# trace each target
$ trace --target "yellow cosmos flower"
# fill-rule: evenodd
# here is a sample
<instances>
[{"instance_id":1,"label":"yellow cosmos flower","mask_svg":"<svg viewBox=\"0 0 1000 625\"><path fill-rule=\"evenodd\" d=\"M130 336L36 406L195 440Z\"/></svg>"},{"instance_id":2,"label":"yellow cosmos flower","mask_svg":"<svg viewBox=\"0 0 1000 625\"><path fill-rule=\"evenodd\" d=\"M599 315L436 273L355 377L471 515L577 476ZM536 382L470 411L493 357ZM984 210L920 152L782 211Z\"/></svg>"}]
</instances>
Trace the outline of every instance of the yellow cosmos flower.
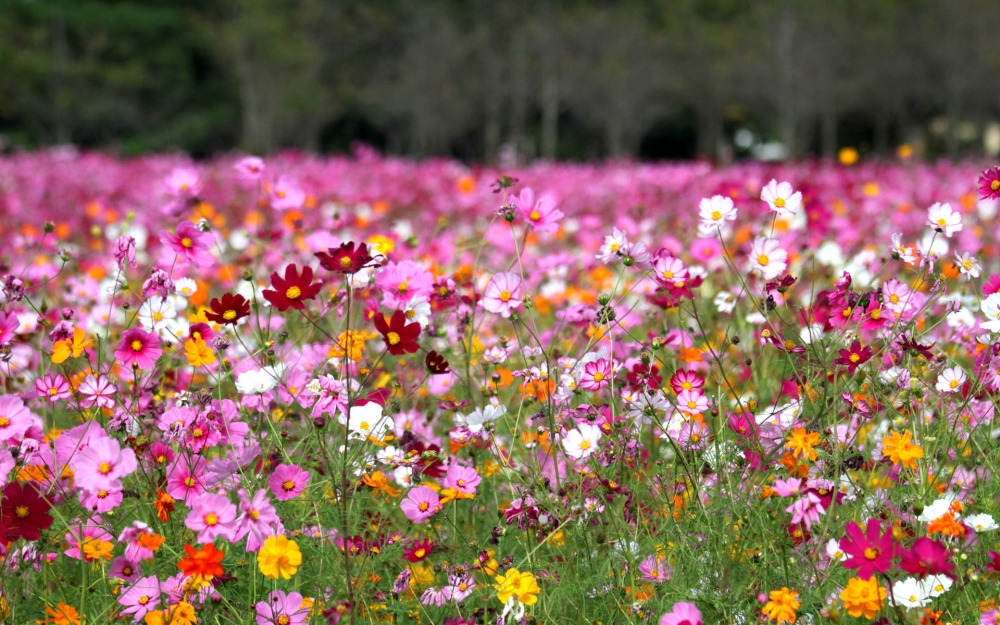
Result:
<instances>
[{"instance_id":1,"label":"yellow cosmos flower","mask_svg":"<svg viewBox=\"0 0 1000 625\"><path fill-rule=\"evenodd\" d=\"M80 328L74 328L73 337L62 340L55 343L51 359L53 363L58 364L64 362L71 357L75 358L80 357L85 349L93 344L92 339L86 339L84 330Z\"/></svg>"},{"instance_id":2,"label":"yellow cosmos flower","mask_svg":"<svg viewBox=\"0 0 1000 625\"><path fill-rule=\"evenodd\" d=\"M534 576L531 572L522 572L515 568L511 568L507 572L496 577L497 584L492 585L497 590L499 600L505 605L512 596L517 601L527 606L533 605L537 602L540 589Z\"/></svg>"},{"instance_id":3,"label":"yellow cosmos flower","mask_svg":"<svg viewBox=\"0 0 1000 625\"><path fill-rule=\"evenodd\" d=\"M297 544L286 537L280 535L267 538L257 557L259 567L262 574L269 579L276 579L280 577L284 579L290 579L297 571L302 562L302 554Z\"/></svg>"}]
</instances>

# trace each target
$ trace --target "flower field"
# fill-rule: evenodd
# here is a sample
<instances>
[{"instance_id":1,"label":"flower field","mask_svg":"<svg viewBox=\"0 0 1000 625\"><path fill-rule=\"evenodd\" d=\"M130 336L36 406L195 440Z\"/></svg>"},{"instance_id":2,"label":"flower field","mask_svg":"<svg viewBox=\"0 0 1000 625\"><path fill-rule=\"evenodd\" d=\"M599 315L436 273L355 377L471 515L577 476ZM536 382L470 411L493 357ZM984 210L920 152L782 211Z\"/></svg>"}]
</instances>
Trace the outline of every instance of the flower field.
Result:
<instances>
[{"instance_id":1,"label":"flower field","mask_svg":"<svg viewBox=\"0 0 1000 625\"><path fill-rule=\"evenodd\" d=\"M666 625L777 623L1000 624L1000 494L995 400L1000 392L1000 253L997 221L998 171L980 163L735 164L539 164L506 170L384 158L360 149L353 157L223 157L197 164L178 154L120 160L100 154L53 151L0 156L0 623L294 624L655 623Z\"/></svg>"}]
</instances>

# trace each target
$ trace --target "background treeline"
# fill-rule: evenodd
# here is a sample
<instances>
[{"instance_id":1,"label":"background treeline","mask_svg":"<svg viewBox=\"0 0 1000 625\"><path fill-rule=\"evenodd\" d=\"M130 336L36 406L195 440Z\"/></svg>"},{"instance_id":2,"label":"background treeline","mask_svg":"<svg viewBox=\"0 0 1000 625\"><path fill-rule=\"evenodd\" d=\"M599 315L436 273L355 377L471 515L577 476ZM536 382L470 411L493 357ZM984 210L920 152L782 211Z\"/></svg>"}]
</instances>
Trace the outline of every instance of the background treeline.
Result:
<instances>
[{"instance_id":1,"label":"background treeline","mask_svg":"<svg viewBox=\"0 0 1000 625\"><path fill-rule=\"evenodd\" d=\"M413 0L0 0L0 132L7 149L69 143L130 153L180 148L201 156L236 147L258 154L289 146L318 151L343 151L359 139L391 153L420 157L442 154L484 162L515 151L525 157L585 158L630 155L646 158L739 157L761 142L780 142L792 156L831 154L847 144L878 155L907 142L928 155L978 153L1000 141L1000 4L993 0Z\"/></svg>"}]
</instances>

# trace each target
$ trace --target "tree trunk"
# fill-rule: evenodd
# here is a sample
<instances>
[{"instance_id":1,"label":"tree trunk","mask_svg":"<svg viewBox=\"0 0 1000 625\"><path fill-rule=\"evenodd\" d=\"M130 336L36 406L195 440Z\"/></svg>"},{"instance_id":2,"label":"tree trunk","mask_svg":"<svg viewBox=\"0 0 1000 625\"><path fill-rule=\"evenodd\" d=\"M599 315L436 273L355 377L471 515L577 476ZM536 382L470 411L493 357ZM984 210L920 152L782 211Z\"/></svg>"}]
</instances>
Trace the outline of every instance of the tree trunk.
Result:
<instances>
[{"instance_id":1,"label":"tree trunk","mask_svg":"<svg viewBox=\"0 0 1000 625\"><path fill-rule=\"evenodd\" d=\"M548 65L545 79L542 88L542 139L541 152L544 159L554 160L557 154L559 103L558 78L555 69L550 61Z\"/></svg>"}]
</instances>

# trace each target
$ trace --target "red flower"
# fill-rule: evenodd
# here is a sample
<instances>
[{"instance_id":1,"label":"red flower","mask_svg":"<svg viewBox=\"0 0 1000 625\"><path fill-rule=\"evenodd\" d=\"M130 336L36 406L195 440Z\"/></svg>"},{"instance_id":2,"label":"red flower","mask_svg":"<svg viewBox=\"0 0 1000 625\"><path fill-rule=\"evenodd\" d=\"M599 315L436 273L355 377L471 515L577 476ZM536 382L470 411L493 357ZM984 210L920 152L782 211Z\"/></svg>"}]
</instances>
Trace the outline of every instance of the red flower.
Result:
<instances>
[{"instance_id":1,"label":"red flower","mask_svg":"<svg viewBox=\"0 0 1000 625\"><path fill-rule=\"evenodd\" d=\"M295 264L290 264L285 269L284 280L276 272L271 274L271 283L275 290L264 290L262 294L267 301L283 312L289 308L304 309L303 302L314 298L319 292L322 286L320 282L312 283L313 271L311 267L304 266L300 274Z\"/></svg>"},{"instance_id":2,"label":"red flower","mask_svg":"<svg viewBox=\"0 0 1000 625\"><path fill-rule=\"evenodd\" d=\"M367 244L361 243L355 249L355 242L342 243L337 249L328 248L327 252L318 252L314 255L319 258L321 266L325 269L338 273L353 274L366 267L375 267L380 265L370 254Z\"/></svg>"},{"instance_id":3,"label":"red flower","mask_svg":"<svg viewBox=\"0 0 1000 625\"><path fill-rule=\"evenodd\" d=\"M26 541L40 540L40 531L47 529L53 524L53 519L49 512L51 508L50 502L41 496L33 484L12 482L3 489L2 503L0 503L0 529L5 535L7 540L12 541L22 536Z\"/></svg>"},{"instance_id":4,"label":"red flower","mask_svg":"<svg viewBox=\"0 0 1000 625\"><path fill-rule=\"evenodd\" d=\"M451 370L449 364L445 358L437 352L432 350L425 356L425 364L430 373L435 375L448 373Z\"/></svg>"},{"instance_id":5,"label":"red flower","mask_svg":"<svg viewBox=\"0 0 1000 625\"><path fill-rule=\"evenodd\" d=\"M412 545L404 549L403 559L413 563L421 561L432 553L434 545L432 541L426 538L424 538L414 542Z\"/></svg>"},{"instance_id":6,"label":"red flower","mask_svg":"<svg viewBox=\"0 0 1000 625\"><path fill-rule=\"evenodd\" d=\"M995 167L991 169L983 171L978 181L980 194L982 199L995 199L1000 197L1000 167Z\"/></svg>"},{"instance_id":7,"label":"red flower","mask_svg":"<svg viewBox=\"0 0 1000 625\"><path fill-rule=\"evenodd\" d=\"M987 556L991 559L991 563L986 565L986 569L992 571L1000 573L1000 553L994 551L990 551Z\"/></svg>"},{"instance_id":8,"label":"red flower","mask_svg":"<svg viewBox=\"0 0 1000 625\"><path fill-rule=\"evenodd\" d=\"M182 559L178 564L178 568L187 576L199 575L206 577L219 577L225 572L221 563L225 555L223 551L218 551L212 543L208 543L197 551L189 544L185 544L185 551L189 557Z\"/></svg>"},{"instance_id":9,"label":"red flower","mask_svg":"<svg viewBox=\"0 0 1000 625\"><path fill-rule=\"evenodd\" d=\"M250 313L250 303L241 295L235 295L227 293L222 296L221 300L213 298L210 303L211 312L206 312L205 317L211 321L223 325L229 324L235 326L240 319L247 317Z\"/></svg>"},{"instance_id":10,"label":"red flower","mask_svg":"<svg viewBox=\"0 0 1000 625\"><path fill-rule=\"evenodd\" d=\"M950 562L950 553L944 544L926 537L921 537L915 541L912 549L902 551L899 566L905 571L922 579L927 575L950 574L955 569L955 565Z\"/></svg>"},{"instance_id":11,"label":"red flower","mask_svg":"<svg viewBox=\"0 0 1000 625\"><path fill-rule=\"evenodd\" d=\"M858 568L858 577L865 580L870 579L875 571L884 573L892 567L892 560L895 554L894 542L891 527L886 530L885 534L880 536L881 525L878 519L869 519L865 533L856 522L849 523L845 529L847 536L840 539L839 544L841 550L850 557L843 562L845 568Z\"/></svg>"},{"instance_id":12,"label":"red flower","mask_svg":"<svg viewBox=\"0 0 1000 625\"><path fill-rule=\"evenodd\" d=\"M869 360L873 354L872 348L868 346L862 347L858 341L854 341L849 349L843 349L839 351L840 357L835 360L833 364L847 365L849 373L853 374L858 366Z\"/></svg>"},{"instance_id":13,"label":"red flower","mask_svg":"<svg viewBox=\"0 0 1000 625\"><path fill-rule=\"evenodd\" d=\"M420 324L416 322L407 324L407 319L404 312L398 310L393 313L391 320L386 324L385 315L379 314L375 316L374 324L377 330L381 333L390 354L399 355L418 351L419 346L416 340L421 330Z\"/></svg>"}]
</instances>

